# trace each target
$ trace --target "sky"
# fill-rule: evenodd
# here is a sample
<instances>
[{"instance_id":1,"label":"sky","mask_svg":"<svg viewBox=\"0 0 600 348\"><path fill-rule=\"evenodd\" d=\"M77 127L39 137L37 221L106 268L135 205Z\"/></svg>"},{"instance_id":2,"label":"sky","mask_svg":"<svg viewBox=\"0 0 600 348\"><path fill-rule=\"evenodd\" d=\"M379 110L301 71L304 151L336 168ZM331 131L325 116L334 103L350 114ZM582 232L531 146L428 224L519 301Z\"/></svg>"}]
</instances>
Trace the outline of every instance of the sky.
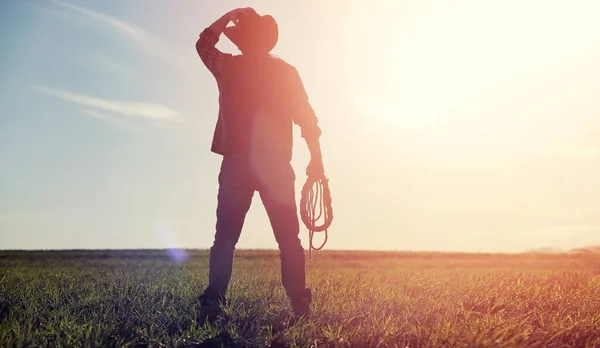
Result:
<instances>
[{"instance_id":1,"label":"sky","mask_svg":"<svg viewBox=\"0 0 600 348\"><path fill-rule=\"evenodd\" d=\"M523 0L485 1L465 0L345 1L343 7L338 0L276 1L110 0L99 2L69 0L29 1L11 0L0 3L0 249L165 248L209 248L213 241L220 156L209 151L218 109L216 83L197 56L194 45L200 32L224 13L234 8L252 6L261 14L272 14L279 23L280 39L273 53L297 67L323 130L321 142L333 200L334 219L326 249L415 250L486 252L516 252L544 247L567 249L600 243L600 66L600 3L591 0L559 1ZM277 248L261 201L256 194L237 248ZM309 154L296 128L293 165L297 173L298 201ZM238 53L225 37L217 44L221 50ZM307 248L307 230L302 226L301 237Z\"/></svg>"}]
</instances>

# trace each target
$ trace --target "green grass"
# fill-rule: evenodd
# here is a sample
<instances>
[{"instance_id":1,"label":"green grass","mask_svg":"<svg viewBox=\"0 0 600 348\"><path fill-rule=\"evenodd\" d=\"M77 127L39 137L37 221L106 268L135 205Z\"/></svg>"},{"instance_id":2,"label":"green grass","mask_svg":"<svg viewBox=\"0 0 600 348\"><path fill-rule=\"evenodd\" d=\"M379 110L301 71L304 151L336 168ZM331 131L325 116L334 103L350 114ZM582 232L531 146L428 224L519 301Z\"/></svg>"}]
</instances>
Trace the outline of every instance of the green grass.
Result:
<instances>
[{"instance_id":1,"label":"green grass","mask_svg":"<svg viewBox=\"0 0 600 348\"><path fill-rule=\"evenodd\" d=\"M204 251L188 251L189 259L182 263L172 262L167 252L154 250L119 251L0 252L0 346L208 346L273 346L311 347L332 346L380 347L458 346L531 347L600 346L600 259L595 255L513 255L361 252L318 252L307 265L308 280L314 294L313 315L309 321L289 326L290 308L280 283L278 253L273 251L237 251L229 296L231 300L222 320L214 324L194 322L199 306L197 298L206 285L208 254Z\"/></svg>"}]
</instances>

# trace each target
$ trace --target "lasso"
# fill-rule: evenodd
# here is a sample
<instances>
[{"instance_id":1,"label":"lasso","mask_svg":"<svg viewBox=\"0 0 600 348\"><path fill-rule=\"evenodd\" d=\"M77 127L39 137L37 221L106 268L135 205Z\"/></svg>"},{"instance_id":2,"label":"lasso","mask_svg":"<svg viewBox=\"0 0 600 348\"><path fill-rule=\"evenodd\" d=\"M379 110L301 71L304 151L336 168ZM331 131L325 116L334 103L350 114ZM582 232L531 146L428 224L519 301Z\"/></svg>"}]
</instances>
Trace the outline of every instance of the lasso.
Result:
<instances>
[{"instance_id":1,"label":"lasso","mask_svg":"<svg viewBox=\"0 0 600 348\"><path fill-rule=\"evenodd\" d=\"M309 258L312 259L312 250L322 250L328 239L328 231L333 219L332 202L327 178L324 175L318 178L308 178L302 189L300 204L300 209L301 219L309 231ZM318 247L313 246L313 237L316 232L324 232L325 234L323 243ZM318 221L323 217L323 225L317 225Z\"/></svg>"}]
</instances>

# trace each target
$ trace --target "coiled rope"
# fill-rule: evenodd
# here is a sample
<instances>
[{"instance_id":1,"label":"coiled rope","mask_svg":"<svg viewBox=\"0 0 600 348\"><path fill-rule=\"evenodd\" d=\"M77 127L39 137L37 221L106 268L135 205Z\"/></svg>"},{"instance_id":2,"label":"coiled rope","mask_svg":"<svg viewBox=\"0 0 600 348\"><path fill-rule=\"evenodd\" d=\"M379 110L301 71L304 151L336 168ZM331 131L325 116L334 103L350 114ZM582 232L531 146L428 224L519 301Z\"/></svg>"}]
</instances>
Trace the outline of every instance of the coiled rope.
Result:
<instances>
[{"instance_id":1,"label":"coiled rope","mask_svg":"<svg viewBox=\"0 0 600 348\"><path fill-rule=\"evenodd\" d=\"M327 178L324 175L318 178L308 178L303 187L301 192L300 209L301 219L309 231L309 257L312 261L312 250L322 250L328 239L328 229L333 221L332 201ZM313 237L316 232L324 232L325 236L323 242L319 247L315 247L313 243ZM316 225L322 217L323 223L320 225Z\"/></svg>"}]
</instances>

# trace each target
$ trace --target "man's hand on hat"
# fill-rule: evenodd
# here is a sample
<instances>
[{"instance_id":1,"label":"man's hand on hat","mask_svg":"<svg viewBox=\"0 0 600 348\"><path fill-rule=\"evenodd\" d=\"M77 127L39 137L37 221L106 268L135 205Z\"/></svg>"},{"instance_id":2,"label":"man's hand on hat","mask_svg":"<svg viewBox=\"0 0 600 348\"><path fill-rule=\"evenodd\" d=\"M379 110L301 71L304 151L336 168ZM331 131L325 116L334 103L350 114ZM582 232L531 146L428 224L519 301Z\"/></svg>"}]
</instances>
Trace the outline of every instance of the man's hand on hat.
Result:
<instances>
[{"instance_id":1,"label":"man's hand on hat","mask_svg":"<svg viewBox=\"0 0 600 348\"><path fill-rule=\"evenodd\" d=\"M224 30L227 26L230 21L234 22L236 25L240 19L247 15L253 13L257 12L253 9L249 7L247 8L239 8L228 12L218 19L212 24L208 27L218 36L222 34Z\"/></svg>"},{"instance_id":2,"label":"man's hand on hat","mask_svg":"<svg viewBox=\"0 0 600 348\"><path fill-rule=\"evenodd\" d=\"M235 9L227 13L227 15L228 19L236 24L240 21L239 20L250 14L256 14L256 12L253 8L249 7L245 8L241 8Z\"/></svg>"}]
</instances>

